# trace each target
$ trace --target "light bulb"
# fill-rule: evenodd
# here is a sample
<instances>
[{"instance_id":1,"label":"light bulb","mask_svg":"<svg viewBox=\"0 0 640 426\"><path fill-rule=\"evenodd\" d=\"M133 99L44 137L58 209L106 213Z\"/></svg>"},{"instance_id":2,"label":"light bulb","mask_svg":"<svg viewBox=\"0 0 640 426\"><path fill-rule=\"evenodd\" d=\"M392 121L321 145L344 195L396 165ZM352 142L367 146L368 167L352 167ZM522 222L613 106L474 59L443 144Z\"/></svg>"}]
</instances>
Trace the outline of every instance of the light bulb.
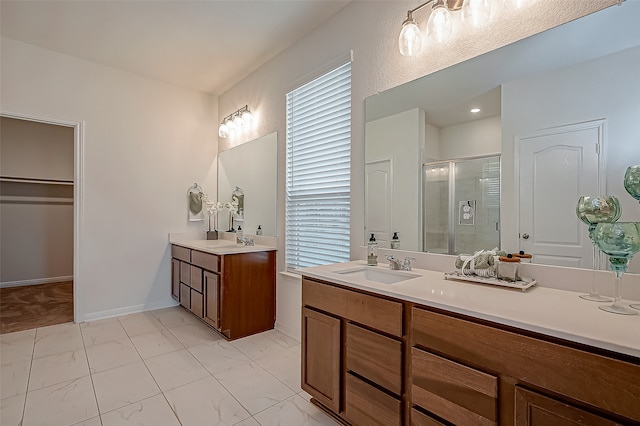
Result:
<instances>
[{"instance_id":1,"label":"light bulb","mask_svg":"<svg viewBox=\"0 0 640 426\"><path fill-rule=\"evenodd\" d=\"M219 129L219 133L218 134L220 138L228 138L229 134L228 128L225 121L220 125Z\"/></svg>"},{"instance_id":2,"label":"light bulb","mask_svg":"<svg viewBox=\"0 0 640 426\"><path fill-rule=\"evenodd\" d=\"M443 42L449 37L452 31L451 13L443 3L437 3L434 7L429 17L427 24L427 36L432 39L438 42Z\"/></svg>"},{"instance_id":3,"label":"light bulb","mask_svg":"<svg viewBox=\"0 0 640 426\"><path fill-rule=\"evenodd\" d=\"M462 7L462 19L465 24L477 28L489 21L491 10L491 2L488 0L465 0Z\"/></svg>"},{"instance_id":4,"label":"light bulb","mask_svg":"<svg viewBox=\"0 0 640 426\"><path fill-rule=\"evenodd\" d=\"M422 42L422 34L419 28L409 12L407 19L405 20L398 40L400 53L404 56L412 56L416 54L421 50Z\"/></svg>"},{"instance_id":5,"label":"light bulb","mask_svg":"<svg viewBox=\"0 0 640 426\"><path fill-rule=\"evenodd\" d=\"M252 125L253 121L253 116L251 112L247 110L242 115L242 119L244 126L249 127Z\"/></svg>"},{"instance_id":6,"label":"light bulb","mask_svg":"<svg viewBox=\"0 0 640 426\"><path fill-rule=\"evenodd\" d=\"M232 120L228 120L226 124L229 137L234 135L236 131L236 127L237 127L234 121Z\"/></svg>"}]
</instances>

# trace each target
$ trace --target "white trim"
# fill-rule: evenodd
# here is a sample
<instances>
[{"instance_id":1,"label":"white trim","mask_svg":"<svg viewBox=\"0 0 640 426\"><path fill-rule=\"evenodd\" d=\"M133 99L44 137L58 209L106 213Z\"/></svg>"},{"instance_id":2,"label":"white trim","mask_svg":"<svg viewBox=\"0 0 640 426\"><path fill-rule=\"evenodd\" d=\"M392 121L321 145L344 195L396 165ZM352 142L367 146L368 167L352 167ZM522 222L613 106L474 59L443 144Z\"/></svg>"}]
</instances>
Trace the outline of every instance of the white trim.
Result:
<instances>
[{"instance_id":1,"label":"white trim","mask_svg":"<svg viewBox=\"0 0 640 426\"><path fill-rule=\"evenodd\" d=\"M85 315L82 322L94 321L96 320L110 318L130 314L172 307L181 306L172 299L168 302L165 300L156 302L130 306L91 313Z\"/></svg>"},{"instance_id":2,"label":"white trim","mask_svg":"<svg viewBox=\"0 0 640 426\"><path fill-rule=\"evenodd\" d=\"M60 277L41 278L25 280L4 282L0 283L0 288L4 288L25 286L34 285L54 283L64 282L73 280L73 276L62 276Z\"/></svg>"},{"instance_id":3,"label":"white trim","mask_svg":"<svg viewBox=\"0 0 640 426\"><path fill-rule=\"evenodd\" d=\"M325 74L350 62L354 62L354 55L353 50L349 50L347 53L340 55L334 59L311 71L289 84L285 89L285 95ZM286 141L286 131L284 136Z\"/></svg>"},{"instance_id":4,"label":"white trim","mask_svg":"<svg viewBox=\"0 0 640 426\"><path fill-rule=\"evenodd\" d=\"M14 113L0 110L0 116L61 126L70 127L74 128L74 220L73 275L74 279L73 284L73 296L74 322L78 323L83 321L84 307L82 294L83 284L83 278L80 267L81 263L80 259L81 251L81 235L83 227L83 214L84 200L83 193L84 171L84 121L69 121L42 117L26 114Z\"/></svg>"},{"instance_id":5,"label":"white trim","mask_svg":"<svg viewBox=\"0 0 640 426\"><path fill-rule=\"evenodd\" d=\"M274 328L277 332L278 331L300 343L301 336L300 335L300 330L295 329L289 326L287 326L277 321L276 322Z\"/></svg>"}]
</instances>

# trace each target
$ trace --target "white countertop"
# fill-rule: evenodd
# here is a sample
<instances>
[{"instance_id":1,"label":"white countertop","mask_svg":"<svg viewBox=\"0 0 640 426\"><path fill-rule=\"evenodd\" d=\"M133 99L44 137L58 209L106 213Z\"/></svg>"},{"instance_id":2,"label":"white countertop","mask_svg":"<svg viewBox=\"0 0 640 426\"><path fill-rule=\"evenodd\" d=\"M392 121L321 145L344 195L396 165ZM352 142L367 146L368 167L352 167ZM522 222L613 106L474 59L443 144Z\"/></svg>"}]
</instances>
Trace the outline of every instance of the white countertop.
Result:
<instances>
[{"instance_id":1,"label":"white countertop","mask_svg":"<svg viewBox=\"0 0 640 426\"><path fill-rule=\"evenodd\" d=\"M413 269L412 273L420 276L393 284L384 284L339 274L335 271L366 265L364 261L351 262L299 269L304 276L332 282L346 286L450 311L567 340L633 356L640 358L640 315L627 316L610 313L598 309L598 303L583 300L578 297L580 293L536 286L525 291L444 279L444 273L425 270ZM387 265L380 265L372 268L388 270Z\"/></svg>"},{"instance_id":2,"label":"white countertop","mask_svg":"<svg viewBox=\"0 0 640 426\"><path fill-rule=\"evenodd\" d=\"M176 245L218 255L224 255L268 251L274 251L278 249L275 247L263 245L245 246L235 243L235 241L225 239L213 240L194 239L194 238L187 236L178 236L170 235L169 242Z\"/></svg>"}]
</instances>

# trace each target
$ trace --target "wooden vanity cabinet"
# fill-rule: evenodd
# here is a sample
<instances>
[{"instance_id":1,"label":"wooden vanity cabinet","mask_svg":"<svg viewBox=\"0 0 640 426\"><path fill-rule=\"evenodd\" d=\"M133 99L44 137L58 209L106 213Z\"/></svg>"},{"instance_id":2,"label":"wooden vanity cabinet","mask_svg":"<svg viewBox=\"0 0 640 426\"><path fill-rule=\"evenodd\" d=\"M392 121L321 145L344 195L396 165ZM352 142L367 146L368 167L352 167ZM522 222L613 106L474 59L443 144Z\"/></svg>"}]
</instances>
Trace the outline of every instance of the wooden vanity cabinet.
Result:
<instances>
[{"instance_id":1,"label":"wooden vanity cabinet","mask_svg":"<svg viewBox=\"0 0 640 426\"><path fill-rule=\"evenodd\" d=\"M302 324L302 388L314 397L313 401L345 422L353 424L389 426L403 424L403 321L404 303L319 282L305 277L303 281L302 296L303 303Z\"/></svg>"},{"instance_id":2,"label":"wooden vanity cabinet","mask_svg":"<svg viewBox=\"0 0 640 426\"><path fill-rule=\"evenodd\" d=\"M265 251L217 255L187 248L172 244L172 296L178 300L180 304L200 319L223 334L228 339L234 339L272 329L275 322L275 251Z\"/></svg>"},{"instance_id":3,"label":"wooden vanity cabinet","mask_svg":"<svg viewBox=\"0 0 640 426\"><path fill-rule=\"evenodd\" d=\"M544 335L354 289L303 276L302 301L302 388L313 397L312 401L345 424L358 425L410 425L414 426L459 425L553 426L574 425L640 425L640 359L593 348Z\"/></svg>"}]
</instances>

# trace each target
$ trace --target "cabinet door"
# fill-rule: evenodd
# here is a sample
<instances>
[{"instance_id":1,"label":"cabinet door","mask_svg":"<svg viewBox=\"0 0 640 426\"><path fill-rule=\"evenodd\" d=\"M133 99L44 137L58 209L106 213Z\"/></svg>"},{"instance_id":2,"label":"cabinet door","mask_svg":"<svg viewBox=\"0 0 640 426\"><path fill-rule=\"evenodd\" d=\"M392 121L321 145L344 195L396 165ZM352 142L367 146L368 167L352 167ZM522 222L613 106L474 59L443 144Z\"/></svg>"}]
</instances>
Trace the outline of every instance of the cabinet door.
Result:
<instances>
[{"instance_id":1,"label":"cabinet door","mask_svg":"<svg viewBox=\"0 0 640 426\"><path fill-rule=\"evenodd\" d=\"M190 310L191 308L191 301L190 303L191 297L191 288L187 285L181 282L180 287L180 304L186 308Z\"/></svg>"},{"instance_id":2,"label":"cabinet door","mask_svg":"<svg viewBox=\"0 0 640 426\"><path fill-rule=\"evenodd\" d=\"M548 425L561 426L574 426L578 425L601 426L609 426L618 425L618 423L611 421L555 399L516 386L516 396L515 417L517 426L544 426Z\"/></svg>"},{"instance_id":3,"label":"cabinet door","mask_svg":"<svg viewBox=\"0 0 640 426\"><path fill-rule=\"evenodd\" d=\"M203 294L191 288L190 296L191 294L191 306L190 308L191 312L199 318L203 318Z\"/></svg>"},{"instance_id":4,"label":"cabinet door","mask_svg":"<svg viewBox=\"0 0 640 426\"><path fill-rule=\"evenodd\" d=\"M202 293L203 270L197 266L191 265L190 270L190 281L189 283L190 287L198 292Z\"/></svg>"},{"instance_id":5,"label":"cabinet door","mask_svg":"<svg viewBox=\"0 0 640 426\"><path fill-rule=\"evenodd\" d=\"M204 320L215 328L220 330L219 319L220 288L220 279L218 275L208 271L204 271L203 275L204 305Z\"/></svg>"},{"instance_id":6,"label":"cabinet door","mask_svg":"<svg viewBox=\"0 0 640 426\"><path fill-rule=\"evenodd\" d=\"M346 375L345 400L345 416L353 425L384 426L400 426L401 422L401 401L376 388L349 373Z\"/></svg>"},{"instance_id":7,"label":"cabinet door","mask_svg":"<svg viewBox=\"0 0 640 426\"><path fill-rule=\"evenodd\" d=\"M172 274L171 287L171 291L172 297L178 301L180 300L180 260L172 258L171 268Z\"/></svg>"},{"instance_id":8,"label":"cabinet door","mask_svg":"<svg viewBox=\"0 0 640 426\"><path fill-rule=\"evenodd\" d=\"M300 387L337 414L339 412L340 404L340 392L341 324L339 319L314 311L304 307L302 322L302 383Z\"/></svg>"}]
</instances>

